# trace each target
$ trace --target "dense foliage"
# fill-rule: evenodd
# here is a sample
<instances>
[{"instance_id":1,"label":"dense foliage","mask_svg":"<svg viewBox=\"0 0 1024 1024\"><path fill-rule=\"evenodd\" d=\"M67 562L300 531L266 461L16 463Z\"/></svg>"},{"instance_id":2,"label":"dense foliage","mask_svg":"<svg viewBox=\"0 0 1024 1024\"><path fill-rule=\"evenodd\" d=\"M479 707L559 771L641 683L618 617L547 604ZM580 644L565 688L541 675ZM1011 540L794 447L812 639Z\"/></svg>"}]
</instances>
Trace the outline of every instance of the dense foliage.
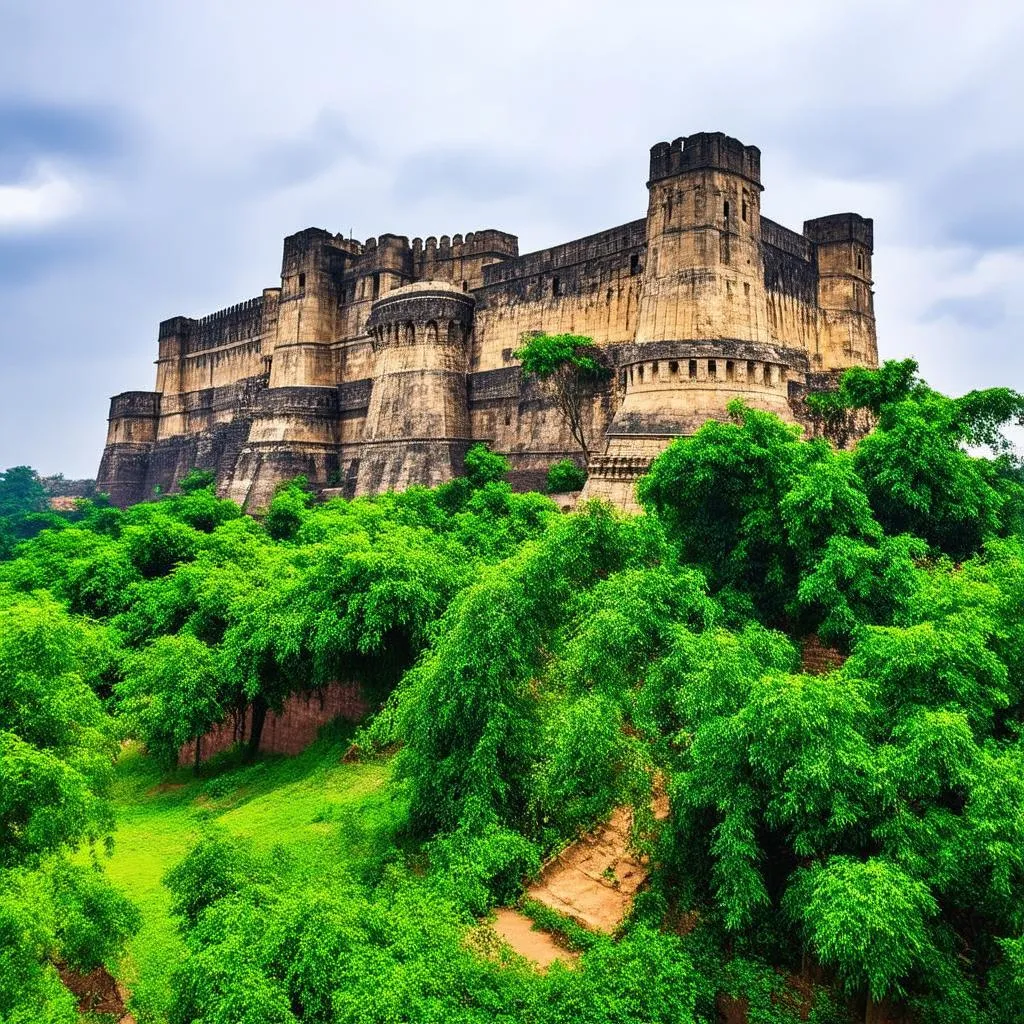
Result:
<instances>
[{"instance_id":1,"label":"dense foliage","mask_svg":"<svg viewBox=\"0 0 1024 1024\"><path fill-rule=\"evenodd\" d=\"M209 832L166 879L187 953L175 972L172 1021L714 1021L723 1000L745 1005L750 1022L848 1021L882 1003L905 1006L919 1021L1011 1023L1024 1013L1024 488L998 428L1024 411L1024 398L1002 388L949 400L923 385L910 362L848 373L837 393L814 400L822 423L871 415L876 428L850 451L840 451L744 404L666 449L638 488L646 514L628 518L597 502L562 516L547 497L510 491L504 459L477 445L466 456L466 475L437 489L318 504L301 479L281 487L261 521L216 498L210 478L192 474L176 494L122 511L84 502L75 520L25 540L0 568L0 924L2 934L0 1020L66 1019L69 1011L50 964L112 961L136 922L130 907L71 851L109 840L112 821L105 795L118 736L136 736L166 769L215 724L250 708L254 757L264 716L294 694L340 679L358 679L380 705L354 752L392 758L394 811L366 857L311 865ZM543 860L624 804L632 807L636 850L651 857L652 878L617 937L586 936L580 964L536 975L475 925L494 905L516 900ZM585 355L580 338L533 345L554 369ZM835 647L830 670L814 675L800 648L811 635ZM668 794L669 818L654 819L653 795Z\"/></svg>"},{"instance_id":2,"label":"dense foliage","mask_svg":"<svg viewBox=\"0 0 1024 1024\"><path fill-rule=\"evenodd\" d=\"M570 459L564 459L552 464L548 471L546 479L546 488L549 493L573 492L582 489L586 479L586 472Z\"/></svg>"}]
</instances>

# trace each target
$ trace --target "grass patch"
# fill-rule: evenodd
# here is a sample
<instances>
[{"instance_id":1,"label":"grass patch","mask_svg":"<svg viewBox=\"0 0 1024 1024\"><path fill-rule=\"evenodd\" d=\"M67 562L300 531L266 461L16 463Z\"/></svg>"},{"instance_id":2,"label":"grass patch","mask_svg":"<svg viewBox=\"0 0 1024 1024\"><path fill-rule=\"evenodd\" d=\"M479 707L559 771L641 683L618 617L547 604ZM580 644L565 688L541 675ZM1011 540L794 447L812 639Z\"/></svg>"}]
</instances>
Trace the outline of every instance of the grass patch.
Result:
<instances>
[{"instance_id":1,"label":"grass patch","mask_svg":"<svg viewBox=\"0 0 1024 1024\"><path fill-rule=\"evenodd\" d=\"M570 917L534 899L524 897L518 902L518 907L526 917L533 921L535 927L548 932L557 937L569 950L583 952L591 948L600 938Z\"/></svg>"},{"instance_id":2,"label":"grass patch","mask_svg":"<svg viewBox=\"0 0 1024 1024\"><path fill-rule=\"evenodd\" d=\"M159 1024L165 1020L170 997L169 977L185 951L170 913L170 895L162 884L162 878L210 828L218 828L247 841L260 853L282 848L295 864L329 870L343 868L358 873L377 866L388 853L400 857L393 838L406 813L404 803L385 787L392 771L388 762L342 763L341 759L351 740L351 729L329 729L315 744L296 757L271 756L243 765L237 755L222 756L195 776L188 767L164 775L136 746L127 744L119 760L113 794L117 823L113 856L102 859L109 879L138 905L144 920L116 973L132 992L131 1006L140 1024Z\"/></svg>"}]
</instances>

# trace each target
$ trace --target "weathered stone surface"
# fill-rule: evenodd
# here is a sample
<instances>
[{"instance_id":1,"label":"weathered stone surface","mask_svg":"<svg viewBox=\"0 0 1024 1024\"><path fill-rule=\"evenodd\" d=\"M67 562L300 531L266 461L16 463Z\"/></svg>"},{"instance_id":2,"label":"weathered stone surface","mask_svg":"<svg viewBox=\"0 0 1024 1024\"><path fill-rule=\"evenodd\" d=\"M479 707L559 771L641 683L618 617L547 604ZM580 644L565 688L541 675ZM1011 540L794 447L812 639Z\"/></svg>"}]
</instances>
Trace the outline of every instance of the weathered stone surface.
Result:
<instances>
[{"instance_id":1,"label":"weathered stone surface","mask_svg":"<svg viewBox=\"0 0 1024 1024\"><path fill-rule=\"evenodd\" d=\"M549 394L521 373L513 354L529 331L569 332L593 337L615 371L584 410L591 457L584 498L598 496L635 509L634 483L672 438L692 433L709 418L725 418L727 402L736 397L845 446L870 426L862 415L831 423L815 420L804 398L811 391L834 387L843 368L878 364L871 273L873 223L849 212L809 220L800 234L761 216L761 152L719 133L702 133L651 148L647 217L538 252L519 256L516 236L493 230L423 239L386 234L360 242L314 227L285 238L280 287L200 319L176 316L159 324L156 389L115 396L97 486L122 505L173 489L190 468L212 469L221 492L256 510L268 504L277 482L302 472L313 485L349 496L450 480L470 443L482 439L510 459L514 487L539 487L553 461L583 457Z\"/></svg>"}]
</instances>

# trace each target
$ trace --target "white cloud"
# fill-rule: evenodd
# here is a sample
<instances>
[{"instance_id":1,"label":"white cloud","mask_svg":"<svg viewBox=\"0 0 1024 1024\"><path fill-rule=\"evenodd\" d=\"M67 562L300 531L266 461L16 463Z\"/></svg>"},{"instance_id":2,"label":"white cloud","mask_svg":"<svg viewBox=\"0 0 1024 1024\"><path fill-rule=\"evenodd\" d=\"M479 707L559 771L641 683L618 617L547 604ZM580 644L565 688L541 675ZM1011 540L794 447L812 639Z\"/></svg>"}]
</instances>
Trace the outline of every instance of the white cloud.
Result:
<instances>
[{"instance_id":1,"label":"white cloud","mask_svg":"<svg viewBox=\"0 0 1024 1024\"><path fill-rule=\"evenodd\" d=\"M28 231L49 227L72 216L80 209L82 196L78 187L51 166L40 164L31 180L15 184L0 184L0 231Z\"/></svg>"}]
</instances>

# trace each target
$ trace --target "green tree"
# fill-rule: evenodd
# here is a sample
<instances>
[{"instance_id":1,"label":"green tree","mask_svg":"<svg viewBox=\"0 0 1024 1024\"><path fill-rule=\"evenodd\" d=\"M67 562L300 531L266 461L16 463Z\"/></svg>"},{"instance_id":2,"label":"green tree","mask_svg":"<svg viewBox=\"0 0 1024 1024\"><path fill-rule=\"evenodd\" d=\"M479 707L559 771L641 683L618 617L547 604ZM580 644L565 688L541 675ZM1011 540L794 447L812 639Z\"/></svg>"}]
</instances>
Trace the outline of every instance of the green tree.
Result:
<instances>
[{"instance_id":1,"label":"green tree","mask_svg":"<svg viewBox=\"0 0 1024 1024\"><path fill-rule=\"evenodd\" d=\"M238 704L234 693L229 692L220 672L215 653L206 644L186 633L158 637L127 665L126 678L115 687L121 709L153 755L165 767L175 767L181 746L194 741L196 771L201 760L202 737L223 719Z\"/></svg>"},{"instance_id":2,"label":"green tree","mask_svg":"<svg viewBox=\"0 0 1024 1024\"><path fill-rule=\"evenodd\" d=\"M586 480L586 472L570 459L564 459L552 464L548 471L546 482L546 488L549 493L560 493L581 490Z\"/></svg>"},{"instance_id":3,"label":"green tree","mask_svg":"<svg viewBox=\"0 0 1024 1024\"><path fill-rule=\"evenodd\" d=\"M498 453L492 452L486 444L476 443L469 448L464 459L464 465L466 476L471 486L475 489L484 487L488 484L503 481L509 470L509 464L506 458Z\"/></svg>"},{"instance_id":4,"label":"green tree","mask_svg":"<svg viewBox=\"0 0 1024 1024\"><path fill-rule=\"evenodd\" d=\"M585 458L590 458L585 411L586 403L592 399L596 389L611 375L599 349L595 347L591 338L572 334L542 334L524 336L524 343L513 355L520 360L524 372L537 378L550 392L569 429L571 435L579 446Z\"/></svg>"},{"instance_id":5,"label":"green tree","mask_svg":"<svg viewBox=\"0 0 1024 1024\"><path fill-rule=\"evenodd\" d=\"M871 858L863 861L837 856L822 864L797 871L785 900L790 913L798 921L811 948L822 963L835 968L843 985L852 993L867 991L869 998L866 1020L870 1020L870 1004L892 994L903 995L909 975L932 955L933 945L928 924L939 909L928 888L885 859Z\"/></svg>"},{"instance_id":6,"label":"green tree","mask_svg":"<svg viewBox=\"0 0 1024 1024\"><path fill-rule=\"evenodd\" d=\"M116 751L111 724L86 680L92 674L100 643L95 628L74 620L46 594L16 595L0 586L0 1019L19 1024L40 1020L60 1024L77 1020L75 1002L61 984L52 962L61 959L84 971L119 953L126 938L139 926L135 909L110 887L97 868L71 867L66 857L83 844L110 843L113 819L106 797Z\"/></svg>"},{"instance_id":7,"label":"green tree","mask_svg":"<svg viewBox=\"0 0 1024 1024\"><path fill-rule=\"evenodd\" d=\"M23 516L28 514L45 512L47 508L47 497L45 489L36 472L27 466L16 466L0 472L0 518L9 518Z\"/></svg>"},{"instance_id":8,"label":"green tree","mask_svg":"<svg viewBox=\"0 0 1024 1024\"><path fill-rule=\"evenodd\" d=\"M278 486L264 519L264 525L272 538L279 541L283 540L288 541L294 538L305 519L307 511L312 502L312 496L308 490L308 482L305 477L301 476Z\"/></svg>"}]
</instances>

